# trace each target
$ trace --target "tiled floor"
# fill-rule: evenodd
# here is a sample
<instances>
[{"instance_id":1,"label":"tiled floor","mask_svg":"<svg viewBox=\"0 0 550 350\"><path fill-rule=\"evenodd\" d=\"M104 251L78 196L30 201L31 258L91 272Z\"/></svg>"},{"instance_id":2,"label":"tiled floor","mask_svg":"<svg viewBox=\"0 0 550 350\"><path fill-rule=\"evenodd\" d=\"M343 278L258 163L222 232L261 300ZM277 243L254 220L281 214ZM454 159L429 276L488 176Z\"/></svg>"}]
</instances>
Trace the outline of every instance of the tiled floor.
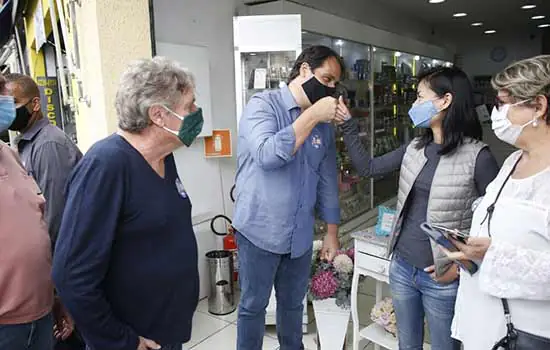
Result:
<instances>
[{"instance_id":1,"label":"tiled floor","mask_svg":"<svg viewBox=\"0 0 550 350\"><path fill-rule=\"evenodd\" d=\"M228 316L215 316L208 313L207 299L203 299L200 303L196 314L193 321L193 332L191 341L185 345L186 349L195 350L232 350L236 349L237 322L237 310ZM365 288L362 288L358 297L359 304L360 324L365 325L370 323L369 319L370 311L375 302L374 293L374 289L367 282ZM308 329L308 333L304 335L304 345L307 350L317 350L316 337L316 329L313 311L309 305L309 317L310 323ZM266 331L263 349L268 350L275 350L279 349L275 326L267 326ZM351 344L352 340L351 333L352 329L351 322L348 330L347 345L346 349L351 349ZM364 344L360 346L360 350L373 350L372 344Z\"/></svg>"}]
</instances>

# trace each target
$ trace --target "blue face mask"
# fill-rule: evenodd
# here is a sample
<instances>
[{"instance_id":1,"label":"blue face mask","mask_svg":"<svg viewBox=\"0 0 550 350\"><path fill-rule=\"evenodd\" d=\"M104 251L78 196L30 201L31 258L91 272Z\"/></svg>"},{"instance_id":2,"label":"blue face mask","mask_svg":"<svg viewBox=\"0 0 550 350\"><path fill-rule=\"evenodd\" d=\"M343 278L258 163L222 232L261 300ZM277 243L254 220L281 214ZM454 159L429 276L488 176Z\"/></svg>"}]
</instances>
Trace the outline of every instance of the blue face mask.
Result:
<instances>
[{"instance_id":1,"label":"blue face mask","mask_svg":"<svg viewBox=\"0 0 550 350\"><path fill-rule=\"evenodd\" d=\"M16 108L13 96L0 95L0 132L3 132L9 129L15 119L16 115Z\"/></svg>"},{"instance_id":2,"label":"blue face mask","mask_svg":"<svg viewBox=\"0 0 550 350\"><path fill-rule=\"evenodd\" d=\"M429 100L421 103L414 104L408 112L411 119L415 127L422 128L430 128L431 121L439 112L435 106L433 100Z\"/></svg>"}]
</instances>

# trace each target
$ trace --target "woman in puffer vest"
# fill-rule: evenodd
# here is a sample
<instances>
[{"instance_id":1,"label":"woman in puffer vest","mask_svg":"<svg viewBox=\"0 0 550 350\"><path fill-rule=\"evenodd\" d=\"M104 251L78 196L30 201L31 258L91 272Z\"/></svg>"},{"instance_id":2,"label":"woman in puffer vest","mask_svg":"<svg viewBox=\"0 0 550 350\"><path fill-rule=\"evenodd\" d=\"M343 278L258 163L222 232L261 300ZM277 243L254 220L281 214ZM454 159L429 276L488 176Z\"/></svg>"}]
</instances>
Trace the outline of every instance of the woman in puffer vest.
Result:
<instances>
[{"instance_id":1,"label":"woman in puffer vest","mask_svg":"<svg viewBox=\"0 0 550 350\"><path fill-rule=\"evenodd\" d=\"M390 286L397 321L399 349L422 349L424 340L424 321L426 317L430 335L431 349L436 350L449 350L460 349L460 344L451 338L451 326L458 286L459 268L421 230L420 225L425 222L463 231L469 231L472 217L472 203L485 193L486 187L495 177L499 170L496 160L486 145L481 142L482 128L476 114L471 84L466 74L458 68L438 67L419 75L417 99L410 110L409 115L415 127L423 129L422 136L413 139L410 143L379 157L372 158L360 140L357 124L343 104L338 107L338 118L343 121L344 141L354 165L360 175L373 177L400 170L400 175L396 218L390 239L389 253L392 257L389 274Z\"/></svg>"}]
</instances>

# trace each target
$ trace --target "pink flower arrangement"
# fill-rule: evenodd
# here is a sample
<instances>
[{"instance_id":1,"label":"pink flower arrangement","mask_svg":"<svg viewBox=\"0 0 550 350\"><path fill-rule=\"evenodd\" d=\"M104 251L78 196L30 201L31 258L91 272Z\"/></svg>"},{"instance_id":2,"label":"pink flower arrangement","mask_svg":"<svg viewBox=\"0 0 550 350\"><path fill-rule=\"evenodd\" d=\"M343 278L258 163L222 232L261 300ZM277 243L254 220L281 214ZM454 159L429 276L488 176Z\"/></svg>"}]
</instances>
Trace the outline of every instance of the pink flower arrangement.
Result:
<instances>
[{"instance_id":1,"label":"pink flower arrangement","mask_svg":"<svg viewBox=\"0 0 550 350\"><path fill-rule=\"evenodd\" d=\"M310 288L312 293L316 295L320 299L324 299L332 297L336 291L338 287L338 282L334 276L334 274L329 271L323 271L312 277L311 282Z\"/></svg>"},{"instance_id":2,"label":"pink flower arrangement","mask_svg":"<svg viewBox=\"0 0 550 350\"><path fill-rule=\"evenodd\" d=\"M388 332L396 337L397 330L396 317L391 298L385 298L379 302L375 305L371 311L371 319L377 324L384 328Z\"/></svg>"},{"instance_id":3,"label":"pink flower arrangement","mask_svg":"<svg viewBox=\"0 0 550 350\"><path fill-rule=\"evenodd\" d=\"M311 300L321 300L335 297L337 305L343 308L348 308L350 305L351 283L353 274L354 260L354 249L338 251L335 257L331 262L321 259L320 254L322 243L321 241L315 241L313 245L313 253L311 271L311 278L309 286L309 296Z\"/></svg>"}]
</instances>

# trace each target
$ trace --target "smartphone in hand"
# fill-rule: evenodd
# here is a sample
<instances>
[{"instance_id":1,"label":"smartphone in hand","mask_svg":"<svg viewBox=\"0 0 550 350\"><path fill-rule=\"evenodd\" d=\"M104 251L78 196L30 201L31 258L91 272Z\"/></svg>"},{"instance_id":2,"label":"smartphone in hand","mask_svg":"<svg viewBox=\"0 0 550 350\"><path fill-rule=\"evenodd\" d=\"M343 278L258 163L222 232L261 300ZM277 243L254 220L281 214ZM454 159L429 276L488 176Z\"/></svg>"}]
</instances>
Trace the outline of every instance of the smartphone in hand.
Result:
<instances>
[{"instance_id":1,"label":"smartphone in hand","mask_svg":"<svg viewBox=\"0 0 550 350\"><path fill-rule=\"evenodd\" d=\"M452 238L462 243L466 244L469 236L469 233L468 233L454 229L449 229L443 226L432 224L431 227L444 232Z\"/></svg>"},{"instance_id":2,"label":"smartphone in hand","mask_svg":"<svg viewBox=\"0 0 550 350\"><path fill-rule=\"evenodd\" d=\"M456 259L452 257L456 254L456 256L462 255L459 250L454 244L447 236L447 232L437 227L426 222L420 225L420 227L427 236L432 240L442 247L448 257L456 262L461 268L467 272L472 275L476 273L478 269L478 267L476 263L470 260ZM465 234L458 231L461 235ZM463 239L465 237L460 237Z\"/></svg>"}]
</instances>

